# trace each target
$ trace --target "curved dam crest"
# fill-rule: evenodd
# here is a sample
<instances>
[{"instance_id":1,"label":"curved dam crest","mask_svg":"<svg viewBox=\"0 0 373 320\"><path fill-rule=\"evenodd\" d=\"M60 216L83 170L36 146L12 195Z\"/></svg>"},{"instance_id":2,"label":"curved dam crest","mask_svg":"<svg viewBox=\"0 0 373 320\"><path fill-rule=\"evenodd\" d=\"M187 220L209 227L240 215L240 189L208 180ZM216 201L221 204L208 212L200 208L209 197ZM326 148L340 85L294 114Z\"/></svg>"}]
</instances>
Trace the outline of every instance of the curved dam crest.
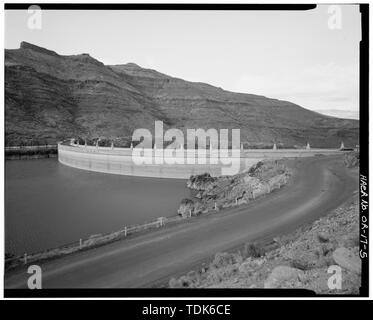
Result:
<instances>
[{"instance_id":1,"label":"curved dam crest","mask_svg":"<svg viewBox=\"0 0 373 320\"><path fill-rule=\"evenodd\" d=\"M241 150L238 157L227 153L228 157L218 164L209 163L210 151L206 150L207 159L206 164L199 164L197 150L190 150L184 151L189 155L194 152L196 161L196 164L169 164L163 159L157 159L154 151L152 164L137 164L133 161L131 148L118 148L75 145L74 144L68 145L60 143L58 146L58 159L61 164L80 169L104 173L133 176L160 178L186 179L193 175L208 173L212 176L218 176L222 175L222 168L230 166L221 163L229 163L229 158L233 157L235 161L239 162L239 173L249 168L258 161L265 159L309 157L317 155L335 155L344 152L337 149L279 149L275 150L267 149L259 149Z\"/></svg>"}]
</instances>

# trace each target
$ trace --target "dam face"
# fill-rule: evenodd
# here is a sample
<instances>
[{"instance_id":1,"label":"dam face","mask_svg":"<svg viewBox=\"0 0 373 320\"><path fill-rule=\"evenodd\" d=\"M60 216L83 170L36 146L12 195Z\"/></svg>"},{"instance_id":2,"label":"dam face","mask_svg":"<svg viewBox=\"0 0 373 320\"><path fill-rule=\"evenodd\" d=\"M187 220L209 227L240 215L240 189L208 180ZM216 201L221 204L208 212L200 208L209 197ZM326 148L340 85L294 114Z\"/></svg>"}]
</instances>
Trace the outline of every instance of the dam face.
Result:
<instances>
[{"instance_id":1,"label":"dam face","mask_svg":"<svg viewBox=\"0 0 373 320\"><path fill-rule=\"evenodd\" d=\"M136 164L133 160L131 148L119 148L101 147L77 145L69 145L60 143L58 146L58 159L61 164L80 169L98 172L122 175L161 178L165 178L186 179L193 175L209 173L213 176L218 176L222 175L222 168L231 166L220 163L216 164L210 164L209 159L210 150L206 150L207 156L206 164L198 164L198 156L196 150L188 150L188 157L191 153L195 153L195 164L169 164L161 159L157 159L156 153L152 150L153 160L151 164ZM318 155L333 155L343 153L337 149L312 149L308 150L294 149L280 149L276 150L264 149L253 149L251 150L241 150L239 156L235 157L235 161L239 162L239 171L241 172L249 168L258 161L265 159L273 159L301 157L306 157ZM228 157L222 163L229 163ZM229 151L229 158L231 156Z\"/></svg>"}]
</instances>

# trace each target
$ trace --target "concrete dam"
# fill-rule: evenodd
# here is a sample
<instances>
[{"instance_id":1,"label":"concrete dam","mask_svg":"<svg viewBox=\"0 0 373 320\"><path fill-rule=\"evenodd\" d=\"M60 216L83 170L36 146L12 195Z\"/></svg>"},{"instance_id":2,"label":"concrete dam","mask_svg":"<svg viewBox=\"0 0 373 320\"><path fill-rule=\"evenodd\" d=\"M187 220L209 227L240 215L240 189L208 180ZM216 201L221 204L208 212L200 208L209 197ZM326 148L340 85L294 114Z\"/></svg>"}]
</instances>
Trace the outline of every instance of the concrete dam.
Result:
<instances>
[{"instance_id":1,"label":"concrete dam","mask_svg":"<svg viewBox=\"0 0 373 320\"><path fill-rule=\"evenodd\" d=\"M303 157L309 157L319 155L335 155L344 152L337 149L247 149L236 150L238 153L231 152L231 150L219 150L219 162L209 161L217 150L205 150L206 156L206 163L200 162L199 153L202 150L182 150L185 158L177 153L176 148L174 154L170 155L168 150L168 156L163 152L167 149L143 149L143 154L147 154L149 159L140 165L134 161L133 154L134 148L125 148L103 147L82 145L63 143L58 143L58 159L61 164L80 169L98 172L122 175L161 178L187 179L192 175L202 174L207 172L214 176L222 175L229 165L230 161L239 167L239 173L249 168L258 161L265 159L273 159ZM190 159L194 158L196 163L187 163L186 158Z\"/></svg>"}]
</instances>

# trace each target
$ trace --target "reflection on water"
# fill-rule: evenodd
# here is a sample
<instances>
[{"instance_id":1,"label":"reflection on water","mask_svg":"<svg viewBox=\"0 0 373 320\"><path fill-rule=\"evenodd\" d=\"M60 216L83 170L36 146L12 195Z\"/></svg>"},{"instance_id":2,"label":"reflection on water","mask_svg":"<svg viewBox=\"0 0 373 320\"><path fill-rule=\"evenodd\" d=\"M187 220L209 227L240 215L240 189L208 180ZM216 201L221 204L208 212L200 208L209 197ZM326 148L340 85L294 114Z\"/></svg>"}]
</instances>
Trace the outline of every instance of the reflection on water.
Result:
<instances>
[{"instance_id":1,"label":"reflection on water","mask_svg":"<svg viewBox=\"0 0 373 320\"><path fill-rule=\"evenodd\" d=\"M56 159L40 159L36 160L21 160L5 161L5 220L6 252L17 254L29 253L69 243L94 234L104 233L118 230L125 226L153 220L158 217L175 215L179 204L182 198L190 196L184 180L146 178L114 175L91 172L72 168L59 164Z\"/></svg>"}]
</instances>

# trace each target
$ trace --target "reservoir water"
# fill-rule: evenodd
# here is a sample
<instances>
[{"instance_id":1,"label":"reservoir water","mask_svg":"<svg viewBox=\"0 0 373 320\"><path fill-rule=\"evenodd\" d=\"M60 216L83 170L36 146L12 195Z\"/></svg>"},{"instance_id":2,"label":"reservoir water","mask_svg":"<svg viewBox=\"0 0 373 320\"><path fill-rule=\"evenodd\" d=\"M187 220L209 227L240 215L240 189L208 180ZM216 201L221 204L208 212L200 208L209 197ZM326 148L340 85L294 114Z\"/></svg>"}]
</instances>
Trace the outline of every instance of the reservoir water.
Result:
<instances>
[{"instance_id":1,"label":"reservoir water","mask_svg":"<svg viewBox=\"0 0 373 320\"><path fill-rule=\"evenodd\" d=\"M5 162L5 245L7 253L17 254L30 253L73 242L91 235L117 231L125 226L152 221L160 216L167 217L176 215L181 199L191 196L185 180L135 177L92 172L76 169L62 165L55 159L37 159L35 160L13 160Z\"/></svg>"}]
</instances>

